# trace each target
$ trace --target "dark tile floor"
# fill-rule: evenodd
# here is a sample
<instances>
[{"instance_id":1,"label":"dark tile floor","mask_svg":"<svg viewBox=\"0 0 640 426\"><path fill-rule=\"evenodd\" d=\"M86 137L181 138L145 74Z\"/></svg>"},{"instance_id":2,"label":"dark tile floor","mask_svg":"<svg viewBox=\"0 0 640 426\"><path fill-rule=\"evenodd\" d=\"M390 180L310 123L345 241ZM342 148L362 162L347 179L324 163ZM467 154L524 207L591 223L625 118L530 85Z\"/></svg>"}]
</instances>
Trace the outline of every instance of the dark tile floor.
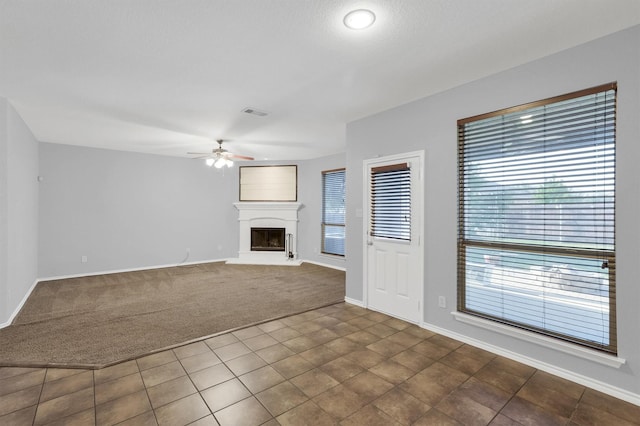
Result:
<instances>
[{"instance_id":1,"label":"dark tile floor","mask_svg":"<svg viewBox=\"0 0 640 426\"><path fill-rule=\"evenodd\" d=\"M345 304L339 304L263 324L98 370L26 368L0 368L0 425L113 425L335 425L640 425L640 407L622 401L527 366L467 345L382 314Z\"/></svg>"}]
</instances>

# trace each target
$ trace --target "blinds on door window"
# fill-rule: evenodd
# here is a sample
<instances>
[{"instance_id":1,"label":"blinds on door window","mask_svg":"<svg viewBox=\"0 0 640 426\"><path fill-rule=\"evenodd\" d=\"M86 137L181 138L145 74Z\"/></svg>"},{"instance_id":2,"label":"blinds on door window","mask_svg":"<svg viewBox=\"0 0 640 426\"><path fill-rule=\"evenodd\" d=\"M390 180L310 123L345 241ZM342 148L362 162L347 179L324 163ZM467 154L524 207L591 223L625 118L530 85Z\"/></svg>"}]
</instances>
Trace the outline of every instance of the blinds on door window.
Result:
<instances>
[{"instance_id":1,"label":"blinds on door window","mask_svg":"<svg viewBox=\"0 0 640 426\"><path fill-rule=\"evenodd\" d=\"M371 196L371 236L411 241L411 173L410 166L406 163L371 168L371 180L370 184Z\"/></svg>"},{"instance_id":2,"label":"blinds on door window","mask_svg":"<svg viewBox=\"0 0 640 426\"><path fill-rule=\"evenodd\" d=\"M611 84L490 114L459 121L459 225L458 244L459 310L612 353L617 351L615 324L615 237L614 233L616 85Z\"/></svg>"}]
</instances>

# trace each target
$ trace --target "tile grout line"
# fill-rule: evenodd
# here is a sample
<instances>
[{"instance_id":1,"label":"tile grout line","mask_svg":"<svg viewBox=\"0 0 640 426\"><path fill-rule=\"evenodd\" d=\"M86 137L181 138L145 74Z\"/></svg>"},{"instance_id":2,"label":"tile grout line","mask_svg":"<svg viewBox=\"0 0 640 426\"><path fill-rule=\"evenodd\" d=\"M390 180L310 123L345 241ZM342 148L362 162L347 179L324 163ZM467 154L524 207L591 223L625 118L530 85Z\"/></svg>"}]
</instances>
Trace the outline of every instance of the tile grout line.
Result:
<instances>
[{"instance_id":1,"label":"tile grout line","mask_svg":"<svg viewBox=\"0 0 640 426\"><path fill-rule=\"evenodd\" d=\"M272 419L277 421L276 416L273 415L257 396L257 395L247 388L247 389L251 394L271 416ZM283 376L284 380L284 381L280 383L289 383L294 386L297 390L301 391L304 395L304 392L300 389L293 383L290 380L295 377L297 377L301 375L307 373L303 372L291 378L287 378ZM305 397L308 399L304 402L291 407L284 412L279 414L278 416L282 415L309 401L315 403L312 398L308 397L305 393ZM291 326L287 325L285 325L285 326L293 329L299 332L301 334L298 337L307 335L303 333ZM267 362L266 366L269 366L281 375L274 367L272 367L272 363L268 363L266 360L262 360L266 362ZM316 348L323 346L323 344L319 344L309 349L308 350ZM262 330L262 334L272 337L269 333ZM293 356L301 356L300 353L302 352L294 352L294 355L290 355ZM286 347L288 347L281 342L279 342L270 346L273 346L277 344L281 344ZM313 363L314 367L310 370L307 370L307 372L312 370L319 367L314 365ZM252 351L255 355L262 359L259 355L254 352L256 351ZM236 376L241 383L246 387L242 381ZM327 413L321 407L317 407L320 408L323 412ZM273 387L274 386L271 387L264 390L263 391L267 390ZM243 342L243 339L239 341ZM325 316L327 315L322 315ZM288 339L291 340L293 339ZM251 370L254 371L256 370ZM278 385L273 385L276 386Z\"/></svg>"},{"instance_id":2,"label":"tile grout line","mask_svg":"<svg viewBox=\"0 0 640 426\"><path fill-rule=\"evenodd\" d=\"M496 416L498 415L502 415L506 417L515 422L517 422L517 420L512 418L509 416L503 413L504 408L511 402L526 385L529 381L535 374L535 373L539 371L538 369L534 369L532 373L528 376L524 382L511 396L507 401L501 408ZM537 404L533 403L536 407L540 407ZM545 411L546 412L547 410L542 407Z\"/></svg>"},{"instance_id":3,"label":"tile grout line","mask_svg":"<svg viewBox=\"0 0 640 426\"><path fill-rule=\"evenodd\" d=\"M235 373L226 363L226 362L221 359L221 361L225 366L225 367L229 369L234 376L234 378L238 380L241 384L251 395L266 411L271 417L271 419L267 421L274 420L275 420L275 415L274 417L271 413L257 397L244 383ZM263 359L257 354L254 353L256 352L252 350L251 350L251 354L252 353L256 355L258 358ZM238 339L238 340L246 346L244 343L242 339ZM230 404L228 407L235 404L241 401L237 401L233 404ZM265 332L260 329L263 332L261 333L267 335L269 334ZM266 364L266 366L270 366L271 364L265 362ZM243 401L249 398L248 396L247 398L240 400ZM235 357L230 360L235 359L240 357ZM212 416L213 414L215 419L215 413L214 415L212 411ZM258 370L256 369L252 370L250 371L253 371ZM265 422L264 422L260 424L263 424L267 422ZM260 367L257 369L261 368L263 367ZM227 407L223 408L223 409L227 408ZM238 337L236 336L235 336L236 338ZM226 361L231 361L229 360L228 360ZM245 373L246 374L250 372ZM256 337L255 335L254 337ZM245 340L247 340L246 338ZM271 368L273 368L272 366ZM230 380L232 380L231 378ZM220 411L219 409L218 411ZM212 351L213 353L213 350ZM216 420L217 422L217 419Z\"/></svg>"},{"instance_id":4,"label":"tile grout line","mask_svg":"<svg viewBox=\"0 0 640 426\"><path fill-rule=\"evenodd\" d=\"M588 388L586 387L584 387L580 396L580 397L574 406L574 407L569 418L570 423L571 422L574 416L577 411L580 404L581 404L585 394L586 394Z\"/></svg>"},{"instance_id":5,"label":"tile grout line","mask_svg":"<svg viewBox=\"0 0 640 426\"><path fill-rule=\"evenodd\" d=\"M151 408L151 411L154 417L156 424L159 424L157 417L148 392L148 388L146 384L142 375L142 369L141 371L140 366L138 363L138 359L135 359L136 366L146 394ZM96 419L96 426L98 426L97 421ZM97 414L97 409L96 411L96 416Z\"/></svg>"},{"instance_id":6,"label":"tile grout line","mask_svg":"<svg viewBox=\"0 0 640 426\"><path fill-rule=\"evenodd\" d=\"M196 394L199 396L207 408L210 414L217 423L218 423L213 411L209 406L207 402L203 396L202 396L201 392L191 378L191 374L187 371L182 363L182 359L175 353L174 349L170 349L176 357L176 358L185 372L186 376L196 390ZM217 357L215 353L203 339L202 341L205 345L209 351ZM207 414L199 419L194 420L194 422L197 421L208 416ZM205 369L210 367L206 367L200 370L194 371L194 373ZM191 395L188 395L184 397L177 400L176 401L186 398ZM155 409L153 409L154 413L155 416ZM220 359L221 363L224 362ZM176 402L173 401L169 403ZM157 422L157 417L156 420Z\"/></svg>"},{"instance_id":7,"label":"tile grout line","mask_svg":"<svg viewBox=\"0 0 640 426\"><path fill-rule=\"evenodd\" d=\"M49 369L45 367L45 373L43 377L41 387L36 406L36 411L35 409L32 422L32 426L35 426L35 422L40 405L40 402L46 381L46 379Z\"/></svg>"}]
</instances>

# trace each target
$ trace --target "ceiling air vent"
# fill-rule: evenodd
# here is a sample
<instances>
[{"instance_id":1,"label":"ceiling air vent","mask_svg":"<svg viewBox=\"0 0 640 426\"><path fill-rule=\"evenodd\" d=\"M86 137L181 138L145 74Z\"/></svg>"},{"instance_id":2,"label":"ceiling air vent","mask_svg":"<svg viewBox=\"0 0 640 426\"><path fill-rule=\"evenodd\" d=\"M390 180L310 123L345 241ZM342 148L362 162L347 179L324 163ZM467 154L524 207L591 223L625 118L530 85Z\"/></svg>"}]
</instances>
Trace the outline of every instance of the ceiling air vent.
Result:
<instances>
[{"instance_id":1,"label":"ceiling air vent","mask_svg":"<svg viewBox=\"0 0 640 426\"><path fill-rule=\"evenodd\" d=\"M268 115L268 112L262 111L255 108L249 107L242 109L242 112L262 117Z\"/></svg>"}]
</instances>

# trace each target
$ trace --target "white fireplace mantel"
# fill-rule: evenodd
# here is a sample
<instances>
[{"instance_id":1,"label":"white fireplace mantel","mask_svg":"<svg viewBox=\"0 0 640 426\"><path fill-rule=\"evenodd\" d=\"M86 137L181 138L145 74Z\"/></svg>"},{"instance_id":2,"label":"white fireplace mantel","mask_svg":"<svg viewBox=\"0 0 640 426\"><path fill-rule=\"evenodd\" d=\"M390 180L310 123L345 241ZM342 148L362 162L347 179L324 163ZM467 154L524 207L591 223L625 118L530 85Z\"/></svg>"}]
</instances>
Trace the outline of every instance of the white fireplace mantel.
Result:
<instances>
[{"instance_id":1,"label":"white fireplace mantel","mask_svg":"<svg viewBox=\"0 0 640 426\"><path fill-rule=\"evenodd\" d=\"M298 258L297 250L298 242L297 238L298 212L303 204L298 202L238 202L233 204L238 209L239 231L239 247L238 258L228 260L227 263L242 264L299 265L302 263ZM285 236L291 234L292 246L284 252L251 251L251 229L256 227L267 228L285 228ZM289 258L288 253L289 249L292 253L294 258Z\"/></svg>"},{"instance_id":2,"label":"white fireplace mantel","mask_svg":"<svg viewBox=\"0 0 640 426\"><path fill-rule=\"evenodd\" d=\"M297 212L301 207L303 203L295 202L237 202L233 205L241 212L246 211L250 212L255 211L293 211Z\"/></svg>"}]
</instances>

